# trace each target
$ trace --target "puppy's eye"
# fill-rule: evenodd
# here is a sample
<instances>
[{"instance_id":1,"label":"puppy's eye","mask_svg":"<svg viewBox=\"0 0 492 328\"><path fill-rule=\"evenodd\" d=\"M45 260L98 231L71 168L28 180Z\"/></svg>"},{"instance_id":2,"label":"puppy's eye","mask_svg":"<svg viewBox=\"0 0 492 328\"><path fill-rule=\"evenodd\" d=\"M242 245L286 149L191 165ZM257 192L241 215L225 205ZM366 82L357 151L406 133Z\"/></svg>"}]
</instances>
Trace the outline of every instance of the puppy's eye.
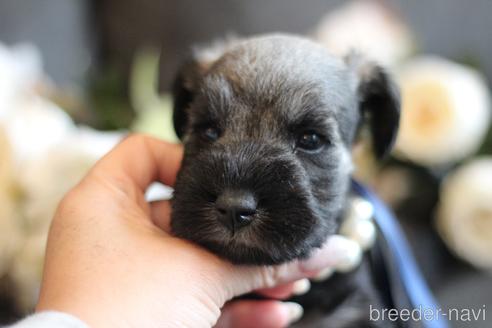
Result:
<instances>
[{"instance_id":1,"label":"puppy's eye","mask_svg":"<svg viewBox=\"0 0 492 328\"><path fill-rule=\"evenodd\" d=\"M299 135L299 136L296 142L296 147L304 150L311 151L315 151L321 149L324 143L323 144L323 139L320 135L316 133L311 131L307 131Z\"/></svg>"},{"instance_id":2,"label":"puppy's eye","mask_svg":"<svg viewBox=\"0 0 492 328\"><path fill-rule=\"evenodd\" d=\"M202 129L202 134L204 138L210 141L215 141L219 138L220 132L218 128L211 126L207 126L209 127L204 127L203 131Z\"/></svg>"}]
</instances>

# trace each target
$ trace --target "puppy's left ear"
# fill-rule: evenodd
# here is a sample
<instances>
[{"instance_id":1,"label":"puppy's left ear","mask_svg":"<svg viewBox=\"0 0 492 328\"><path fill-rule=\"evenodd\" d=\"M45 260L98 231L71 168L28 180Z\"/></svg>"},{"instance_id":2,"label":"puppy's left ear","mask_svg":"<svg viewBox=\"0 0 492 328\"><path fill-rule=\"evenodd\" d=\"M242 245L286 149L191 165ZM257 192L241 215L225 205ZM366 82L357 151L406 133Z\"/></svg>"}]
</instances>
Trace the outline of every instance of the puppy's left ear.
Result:
<instances>
[{"instance_id":1,"label":"puppy's left ear","mask_svg":"<svg viewBox=\"0 0 492 328\"><path fill-rule=\"evenodd\" d=\"M346 58L346 62L356 75L356 92L358 97L360 112L362 119L362 123L368 121L372 137L373 149L377 158L381 158L388 154L392 147L396 138L399 126L400 112L400 94L399 89L389 74L380 66L373 62L366 60L358 54L351 54Z\"/></svg>"}]
</instances>

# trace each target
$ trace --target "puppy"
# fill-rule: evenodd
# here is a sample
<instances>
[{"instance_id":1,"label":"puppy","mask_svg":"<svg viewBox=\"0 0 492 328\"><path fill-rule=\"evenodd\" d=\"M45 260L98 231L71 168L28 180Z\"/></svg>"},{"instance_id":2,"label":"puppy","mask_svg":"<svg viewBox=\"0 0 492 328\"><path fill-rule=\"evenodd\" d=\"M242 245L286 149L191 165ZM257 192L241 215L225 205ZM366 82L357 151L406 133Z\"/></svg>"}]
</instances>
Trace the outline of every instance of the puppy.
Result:
<instances>
[{"instance_id":1,"label":"puppy","mask_svg":"<svg viewBox=\"0 0 492 328\"><path fill-rule=\"evenodd\" d=\"M200 244L220 256L236 264L272 265L307 257L331 235L338 231L348 197L351 173L351 149L362 124L367 121L372 133L373 150L381 158L392 145L398 129L399 113L399 91L382 68L355 55L339 58L330 55L326 49L312 41L296 36L275 34L228 42L195 52L179 71L174 87L174 123L177 134L184 142L185 154L175 186L171 226L174 234ZM381 298L371 278L370 265L365 261L352 273L336 275L324 283L316 284L308 294L296 300L305 306L306 316L300 324L311 327L367 327L377 324L368 320L369 305L381 305Z\"/></svg>"}]
</instances>

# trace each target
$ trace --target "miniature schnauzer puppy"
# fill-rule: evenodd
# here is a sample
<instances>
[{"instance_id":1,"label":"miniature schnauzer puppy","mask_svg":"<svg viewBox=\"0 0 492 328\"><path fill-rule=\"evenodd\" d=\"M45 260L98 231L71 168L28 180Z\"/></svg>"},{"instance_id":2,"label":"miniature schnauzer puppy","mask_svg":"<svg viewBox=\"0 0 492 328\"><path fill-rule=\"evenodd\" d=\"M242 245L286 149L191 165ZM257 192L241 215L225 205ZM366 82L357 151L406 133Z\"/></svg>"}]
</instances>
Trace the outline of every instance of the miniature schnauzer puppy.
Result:
<instances>
[{"instance_id":1,"label":"miniature schnauzer puppy","mask_svg":"<svg viewBox=\"0 0 492 328\"><path fill-rule=\"evenodd\" d=\"M399 114L399 93L391 79L381 67L356 55L339 58L333 56L321 45L301 37L277 34L230 41L196 51L180 70L174 85L174 126L185 147L184 159L175 186L172 216L172 230L175 235L196 242L235 264L271 265L308 257L315 248L320 247L329 235L337 233L349 193L352 166L351 149L361 127L367 121L371 132L373 149L378 157L382 157L392 145L398 128ZM376 288L371 287L370 271L364 263L355 272L331 278L299 300L305 307L321 314L321 318L310 322L309 327L368 327L375 323L368 323L367 310L378 298ZM354 314L346 309L363 308Z\"/></svg>"}]
</instances>

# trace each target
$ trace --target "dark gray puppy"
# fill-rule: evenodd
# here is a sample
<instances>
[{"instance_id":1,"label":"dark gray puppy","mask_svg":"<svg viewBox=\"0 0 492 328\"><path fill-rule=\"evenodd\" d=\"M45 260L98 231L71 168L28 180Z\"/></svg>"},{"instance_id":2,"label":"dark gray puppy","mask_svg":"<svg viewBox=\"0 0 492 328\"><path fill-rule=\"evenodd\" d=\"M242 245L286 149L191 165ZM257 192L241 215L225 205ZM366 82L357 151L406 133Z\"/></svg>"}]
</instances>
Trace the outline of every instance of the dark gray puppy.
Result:
<instances>
[{"instance_id":1,"label":"dark gray puppy","mask_svg":"<svg viewBox=\"0 0 492 328\"><path fill-rule=\"evenodd\" d=\"M351 148L361 124L367 119L372 132L373 148L378 156L383 156L392 145L398 128L399 114L398 92L386 73L378 66L352 55L344 59L334 57L323 47L304 38L285 35L268 35L227 42L202 50L198 50L179 72L174 88L174 121L176 130L185 147L185 154L175 187L172 217L172 230L176 235L193 241L237 264L277 264L306 257L330 235L337 232L349 191L351 171ZM326 320L313 325L339 327L359 326L360 320L367 322L368 303L375 304L377 295L366 277L369 273L358 274L364 265L354 273L339 276L336 288L325 282L321 296L311 293L315 297L329 298L329 306L319 309ZM355 298L357 306L334 294L339 289L344 293L355 290L367 290ZM346 312L347 308L362 308L361 303L367 305L362 311ZM307 307L313 298L301 300ZM318 300L318 305L328 300Z\"/></svg>"}]
</instances>

